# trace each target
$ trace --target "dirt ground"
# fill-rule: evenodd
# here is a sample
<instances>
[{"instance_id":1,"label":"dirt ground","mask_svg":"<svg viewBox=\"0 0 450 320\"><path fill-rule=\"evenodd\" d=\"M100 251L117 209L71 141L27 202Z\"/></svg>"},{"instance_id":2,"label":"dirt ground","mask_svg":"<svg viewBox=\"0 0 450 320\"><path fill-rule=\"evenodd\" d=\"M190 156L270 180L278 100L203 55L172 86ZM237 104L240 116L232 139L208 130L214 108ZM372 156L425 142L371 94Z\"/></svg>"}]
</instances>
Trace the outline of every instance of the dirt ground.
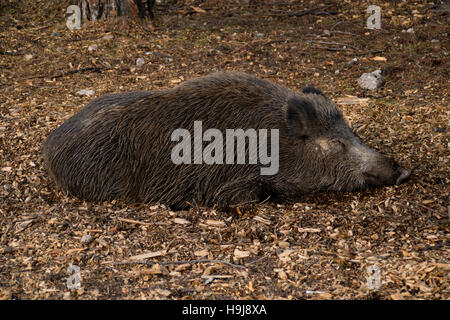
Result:
<instances>
[{"instance_id":1,"label":"dirt ground","mask_svg":"<svg viewBox=\"0 0 450 320\"><path fill-rule=\"evenodd\" d=\"M448 105L449 63L448 12L435 1L369 1L381 7L381 30L366 29L367 1L194 1L186 0L170 6L156 6L156 20L150 23L100 21L94 24L84 24L81 30L70 31L66 26L66 9L70 1L37 1L2 0L0 7L0 298L7 299L450 299L449 262L449 109ZM227 209L193 207L188 211L173 212L163 205L128 206L120 202L88 203L57 191L43 168L41 146L46 136L91 99L107 93L173 87L184 80L218 70L245 71L299 90L308 83L316 85L340 106L346 117L367 145L395 158L402 166L413 169L412 179L405 184L357 193L333 193L310 196L290 204L266 203ZM384 85L374 92L360 88L356 82L361 74L378 69L383 71ZM68 289L67 282L74 283L71 264L80 268L81 288ZM381 288L377 286L368 270L372 266L380 272ZM95 90L90 97L76 95L82 89ZM143 67L136 66L137 58L144 58Z\"/></svg>"}]
</instances>

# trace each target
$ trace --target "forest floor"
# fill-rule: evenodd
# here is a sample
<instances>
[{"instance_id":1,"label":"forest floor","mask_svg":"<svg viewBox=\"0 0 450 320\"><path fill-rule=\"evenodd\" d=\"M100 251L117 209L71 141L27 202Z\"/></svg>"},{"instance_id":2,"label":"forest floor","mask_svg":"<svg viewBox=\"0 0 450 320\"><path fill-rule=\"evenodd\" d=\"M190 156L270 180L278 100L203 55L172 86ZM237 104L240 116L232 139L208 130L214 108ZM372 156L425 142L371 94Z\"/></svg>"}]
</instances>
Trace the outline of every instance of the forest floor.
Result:
<instances>
[{"instance_id":1,"label":"forest floor","mask_svg":"<svg viewBox=\"0 0 450 320\"><path fill-rule=\"evenodd\" d=\"M0 6L0 299L446 299L450 298L449 263L449 114L448 99L449 43L448 12L428 1L370 1L381 8L381 30L366 29L367 1L180 1L172 7L157 7L155 21L114 23L110 21L84 24L80 30L70 31L66 25L66 11L69 1L29 1L8 0ZM294 204L265 203L226 210L193 207L188 211L172 211L163 205L128 206L120 202L90 203L58 192L44 169L41 153L42 142L49 133L93 98L107 93L172 87L185 80L219 70L244 71L298 90L312 82L338 104L367 145L395 158L402 166L413 169L411 180L402 185L354 193L329 193L310 196ZM377 69L383 70L384 85L375 92L359 88L357 81L361 74ZM70 265L80 267L81 285L80 289L69 289L67 283L74 280ZM380 288L369 273L370 267L380 271ZM90 97L76 95L82 89L95 90ZM143 67L136 66L137 58L144 58Z\"/></svg>"}]
</instances>

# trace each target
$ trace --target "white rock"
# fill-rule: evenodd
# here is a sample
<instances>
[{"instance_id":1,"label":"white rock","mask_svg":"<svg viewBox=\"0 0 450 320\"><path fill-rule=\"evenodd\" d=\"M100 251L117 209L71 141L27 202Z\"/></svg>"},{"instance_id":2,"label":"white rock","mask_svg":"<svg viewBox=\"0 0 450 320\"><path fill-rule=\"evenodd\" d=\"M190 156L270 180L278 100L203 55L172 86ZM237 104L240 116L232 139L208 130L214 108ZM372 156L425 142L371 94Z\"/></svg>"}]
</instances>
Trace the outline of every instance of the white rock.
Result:
<instances>
[{"instance_id":1,"label":"white rock","mask_svg":"<svg viewBox=\"0 0 450 320\"><path fill-rule=\"evenodd\" d=\"M376 71L369 73L365 73L359 78L358 82L359 86L365 89L374 90L378 89L381 85L382 83L381 70L376 70Z\"/></svg>"},{"instance_id":2,"label":"white rock","mask_svg":"<svg viewBox=\"0 0 450 320\"><path fill-rule=\"evenodd\" d=\"M89 96L93 94L94 94L95 91L93 90L83 89L75 93L78 95L83 96Z\"/></svg>"},{"instance_id":3,"label":"white rock","mask_svg":"<svg viewBox=\"0 0 450 320\"><path fill-rule=\"evenodd\" d=\"M137 67L141 67L145 64L145 60L142 58L138 58L136 61L136 65Z\"/></svg>"},{"instance_id":4,"label":"white rock","mask_svg":"<svg viewBox=\"0 0 450 320\"><path fill-rule=\"evenodd\" d=\"M97 44L93 44L88 47L88 51L93 51L97 49L98 47L98 45Z\"/></svg>"},{"instance_id":5,"label":"white rock","mask_svg":"<svg viewBox=\"0 0 450 320\"><path fill-rule=\"evenodd\" d=\"M91 235L87 234L85 235L83 235L80 241L83 243L88 244L93 241L93 237Z\"/></svg>"}]
</instances>

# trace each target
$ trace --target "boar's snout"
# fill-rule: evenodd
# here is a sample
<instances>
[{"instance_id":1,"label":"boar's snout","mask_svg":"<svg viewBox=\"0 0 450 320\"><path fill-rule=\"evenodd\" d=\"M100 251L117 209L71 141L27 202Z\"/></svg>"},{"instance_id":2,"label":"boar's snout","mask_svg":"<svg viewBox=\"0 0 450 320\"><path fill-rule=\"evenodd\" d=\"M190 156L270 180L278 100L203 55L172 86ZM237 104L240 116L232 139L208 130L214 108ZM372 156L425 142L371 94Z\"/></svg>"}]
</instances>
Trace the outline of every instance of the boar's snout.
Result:
<instances>
[{"instance_id":1,"label":"boar's snout","mask_svg":"<svg viewBox=\"0 0 450 320\"><path fill-rule=\"evenodd\" d=\"M385 156L375 152L373 152L371 156L370 164L366 166L367 169L363 173L367 184L372 186L395 185L393 184L399 185L404 182L410 177L411 171L404 168L400 166L393 160Z\"/></svg>"},{"instance_id":2,"label":"boar's snout","mask_svg":"<svg viewBox=\"0 0 450 320\"><path fill-rule=\"evenodd\" d=\"M399 185L408 180L410 176L411 172L411 171L399 166L398 166L397 170L400 174L397 179L396 181L396 185Z\"/></svg>"}]
</instances>

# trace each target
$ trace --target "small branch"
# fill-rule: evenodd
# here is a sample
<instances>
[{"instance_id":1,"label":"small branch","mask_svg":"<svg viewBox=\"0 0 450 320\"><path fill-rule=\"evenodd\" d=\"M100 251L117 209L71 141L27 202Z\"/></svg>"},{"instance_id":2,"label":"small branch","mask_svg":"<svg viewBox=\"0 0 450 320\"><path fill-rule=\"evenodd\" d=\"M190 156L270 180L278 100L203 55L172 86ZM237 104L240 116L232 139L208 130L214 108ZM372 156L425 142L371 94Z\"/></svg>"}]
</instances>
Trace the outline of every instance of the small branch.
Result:
<instances>
[{"instance_id":1,"label":"small branch","mask_svg":"<svg viewBox=\"0 0 450 320\"><path fill-rule=\"evenodd\" d=\"M96 67L87 67L79 69L78 69L65 72L52 76L48 77L49 76L43 75L35 76L27 78L28 79L45 78L54 79L64 77L68 75L76 74L77 73L81 73L89 71L96 72L101 72L102 68Z\"/></svg>"},{"instance_id":2,"label":"small branch","mask_svg":"<svg viewBox=\"0 0 450 320\"><path fill-rule=\"evenodd\" d=\"M288 16L293 17L291 16L300 17L307 15L334 15L339 13L335 11L328 12L324 11L318 11L319 9L323 10L328 8L332 5L328 5L321 8L316 8L308 10L291 12L288 11L278 10L271 9L270 11L275 13L271 15L274 16Z\"/></svg>"},{"instance_id":3,"label":"small branch","mask_svg":"<svg viewBox=\"0 0 450 320\"><path fill-rule=\"evenodd\" d=\"M123 218L118 217L120 218L117 218L117 220L124 222L135 224L143 225L148 226L153 225L150 223L148 223L135 220Z\"/></svg>"},{"instance_id":4,"label":"small branch","mask_svg":"<svg viewBox=\"0 0 450 320\"><path fill-rule=\"evenodd\" d=\"M89 71L96 72L101 72L102 68L96 67L84 67L86 68L76 69L78 70L73 70L50 77L51 79L63 77L69 75L75 74L77 73L81 73Z\"/></svg>"},{"instance_id":5,"label":"small branch","mask_svg":"<svg viewBox=\"0 0 450 320\"><path fill-rule=\"evenodd\" d=\"M335 30L337 31L331 30L330 33L336 33L349 35L358 36L362 36L354 33L342 31Z\"/></svg>"},{"instance_id":6,"label":"small branch","mask_svg":"<svg viewBox=\"0 0 450 320\"><path fill-rule=\"evenodd\" d=\"M193 204L187 201L186 202L189 206L197 210L197 211L200 215L202 212L197 203L195 199L194 199L191 201L195 204Z\"/></svg>"},{"instance_id":7,"label":"small branch","mask_svg":"<svg viewBox=\"0 0 450 320\"><path fill-rule=\"evenodd\" d=\"M257 202L257 200L252 200L250 201L228 206L230 208L236 208L251 204L255 204L258 205L263 204L269 200L271 196L269 195L266 199L260 202Z\"/></svg>"},{"instance_id":8,"label":"small branch","mask_svg":"<svg viewBox=\"0 0 450 320\"><path fill-rule=\"evenodd\" d=\"M336 48L328 47L314 46L314 48L320 49L324 49L328 51L345 51L349 48Z\"/></svg>"},{"instance_id":9,"label":"small branch","mask_svg":"<svg viewBox=\"0 0 450 320\"><path fill-rule=\"evenodd\" d=\"M271 197L271 195L269 195L266 199L261 202L257 203L258 205L266 203Z\"/></svg>"},{"instance_id":10,"label":"small branch","mask_svg":"<svg viewBox=\"0 0 450 320\"><path fill-rule=\"evenodd\" d=\"M246 266L249 266L259 262L265 259L273 254L273 252L271 252L263 256L248 263L246 263Z\"/></svg>"},{"instance_id":11,"label":"small branch","mask_svg":"<svg viewBox=\"0 0 450 320\"><path fill-rule=\"evenodd\" d=\"M361 56L362 55L368 55L381 53L384 51L380 50L375 50L371 51L361 52L356 52L353 54Z\"/></svg>"},{"instance_id":12,"label":"small branch","mask_svg":"<svg viewBox=\"0 0 450 320\"><path fill-rule=\"evenodd\" d=\"M5 55L16 56L23 55L20 53L18 53L10 51L0 51L0 55Z\"/></svg>"},{"instance_id":13,"label":"small branch","mask_svg":"<svg viewBox=\"0 0 450 320\"><path fill-rule=\"evenodd\" d=\"M336 45L353 49L354 50L358 50L357 48L351 45L346 44L337 42L329 41L310 40L308 40L313 43L323 44ZM339 48L342 49L344 48ZM338 49L337 47L336 49Z\"/></svg>"},{"instance_id":14,"label":"small branch","mask_svg":"<svg viewBox=\"0 0 450 320\"><path fill-rule=\"evenodd\" d=\"M124 222L135 224L143 225L147 226L158 225L167 225L167 223L161 222L155 222L151 223L134 220L130 219L122 218L118 217L117 220Z\"/></svg>"}]
</instances>

